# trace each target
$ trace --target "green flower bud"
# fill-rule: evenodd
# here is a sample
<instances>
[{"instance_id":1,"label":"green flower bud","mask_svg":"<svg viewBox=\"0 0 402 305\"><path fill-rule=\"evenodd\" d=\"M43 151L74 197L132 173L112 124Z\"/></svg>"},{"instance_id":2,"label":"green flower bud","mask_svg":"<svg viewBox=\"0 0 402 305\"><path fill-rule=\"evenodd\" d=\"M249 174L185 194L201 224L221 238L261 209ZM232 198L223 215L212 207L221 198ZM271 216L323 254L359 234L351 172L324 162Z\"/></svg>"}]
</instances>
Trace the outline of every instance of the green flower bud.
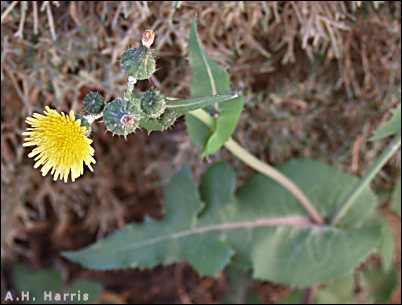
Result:
<instances>
[{"instance_id":1,"label":"green flower bud","mask_svg":"<svg viewBox=\"0 0 402 305\"><path fill-rule=\"evenodd\" d=\"M141 99L141 109L145 114L148 118L157 118L161 116L164 111L166 107L166 104L164 100L164 96L161 95L158 90L154 89L152 89L144 95Z\"/></svg>"},{"instance_id":2,"label":"green flower bud","mask_svg":"<svg viewBox=\"0 0 402 305\"><path fill-rule=\"evenodd\" d=\"M167 108L161 116L157 119L159 124L165 129L172 126L175 122L177 118L177 115L175 111L171 108Z\"/></svg>"},{"instance_id":3,"label":"green flower bud","mask_svg":"<svg viewBox=\"0 0 402 305\"><path fill-rule=\"evenodd\" d=\"M91 92L85 96L84 101L83 99L84 108L89 114L97 116L98 115L102 114L103 111L106 105L105 100L99 93L95 92Z\"/></svg>"},{"instance_id":4,"label":"green flower bud","mask_svg":"<svg viewBox=\"0 0 402 305\"><path fill-rule=\"evenodd\" d=\"M156 61L152 54L152 50L142 44L140 47L133 49L129 49L123 53L121 61L121 65L126 74L140 80L149 79L155 71Z\"/></svg>"},{"instance_id":5,"label":"green flower bud","mask_svg":"<svg viewBox=\"0 0 402 305\"><path fill-rule=\"evenodd\" d=\"M141 118L139 108L129 101L118 98L107 104L103 113L103 121L108 131L112 132L113 134L122 135L126 136L128 134L134 132L138 127Z\"/></svg>"}]
</instances>

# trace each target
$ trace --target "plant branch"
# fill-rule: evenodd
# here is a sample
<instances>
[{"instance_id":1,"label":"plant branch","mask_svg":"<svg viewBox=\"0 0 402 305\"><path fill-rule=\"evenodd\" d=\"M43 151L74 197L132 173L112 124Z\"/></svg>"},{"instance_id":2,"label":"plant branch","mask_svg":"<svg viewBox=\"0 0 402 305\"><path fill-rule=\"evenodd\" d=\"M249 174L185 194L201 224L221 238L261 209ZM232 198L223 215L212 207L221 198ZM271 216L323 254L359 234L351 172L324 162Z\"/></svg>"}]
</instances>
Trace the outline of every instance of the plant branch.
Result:
<instances>
[{"instance_id":1,"label":"plant branch","mask_svg":"<svg viewBox=\"0 0 402 305\"><path fill-rule=\"evenodd\" d=\"M332 221L332 225L337 225L345 214L353 205L356 201L356 199L369 184L371 181L378 173L381 169L398 149L401 145L401 133L398 133L382 153L377 159L376 161L352 190L341 204Z\"/></svg>"},{"instance_id":2,"label":"plant branch","mask_svg":"<svg viewBox=\"0 0 402 305\"><path fill-rule=\"evenodd\" d=\"M224 145L229 151L242 161L257 171L276 181L294 195L308 212L315 223L323 225L325 224L324 220L304 193L287 177L273 167L260 160L246 150L230 137ZM214 129L214 120L207 112L202 109L190 112L190 114L197 118L212 130Z\"/></svg>"}]
</instances>

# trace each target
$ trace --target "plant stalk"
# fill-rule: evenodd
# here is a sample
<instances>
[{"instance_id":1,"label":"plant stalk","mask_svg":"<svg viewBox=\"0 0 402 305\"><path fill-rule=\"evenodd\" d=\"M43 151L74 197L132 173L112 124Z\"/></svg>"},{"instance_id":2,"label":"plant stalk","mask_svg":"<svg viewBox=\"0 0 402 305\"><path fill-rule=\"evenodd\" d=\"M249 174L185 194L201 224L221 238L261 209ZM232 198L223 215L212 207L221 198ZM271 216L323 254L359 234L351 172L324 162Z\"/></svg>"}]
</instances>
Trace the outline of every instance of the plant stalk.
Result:
<instances>
[{"instance_id":1,"label":"plant stalk","mask_svg":"<svg viewBox=\"0 0 402 305\"><path fill-rule=\"evenodd\" d=\"M131 76L129 76L128 81L127 89L126 93L124 97L125 100L130 100L134 87L137 81L137 79Z\"/></svg>"},{"instance_id":2,"label":"plant stalk","mask_svg":"<svg viewBox=\"0 0 402 305\"><path fill-rule=\"evenodd\" d=\"M230 152L242 161L257 171L276 181L294 195L300 202L316 224L324 225L325 221L324 220L304 193L287 177L273 167L260 160L246 150L230 137L224 145ZM207 112L202 109L190 112L190 114L197 118L213 131L214 129L214 120Z\"/></svg>"},{"instance_id":3,"label":"plant stalk","mask_svg":"<svg viewBox=\"0 0 402 305\"><path fill-rule=\"evenodd\" d=\"M399 148L401 145L401 133L398 133L386 148L377 159L375 162L360 180L352 190L341 204L332 221L332 225L337 225L346 213L353 205L356 199L369 184L371 181Z\"/></svg>"}]
</instances>

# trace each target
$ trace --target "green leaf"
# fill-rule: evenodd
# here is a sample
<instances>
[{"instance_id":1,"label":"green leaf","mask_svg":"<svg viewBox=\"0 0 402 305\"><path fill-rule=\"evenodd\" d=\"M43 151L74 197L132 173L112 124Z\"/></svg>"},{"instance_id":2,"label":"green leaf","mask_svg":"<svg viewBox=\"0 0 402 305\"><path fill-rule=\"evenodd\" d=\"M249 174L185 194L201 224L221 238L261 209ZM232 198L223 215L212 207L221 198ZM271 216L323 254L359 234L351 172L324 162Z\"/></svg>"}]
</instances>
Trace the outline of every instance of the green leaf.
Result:
<instances>
[{"instance_id":1,"label":"green leaf","mask_svg":"<svg viewBox=\"0 0 402 305\"><path fill-rule=\"evenodd\" d=\"M198 97L186 99L168 100L166 102L166 107L173 109L176 117L177 118L186 113L218 103L238 98L238 93L231 92L233 93L229 93L214 95ZM142 110L140 112L143 117L140 122L140 125L145 128L148 132L158 130L162 130L166 128L161 125L157 119L150 119L146 117ZM140 95L136 95L132 100L133 104L140 105Z\"/></svg>"},{"instance_id":2,"label":"green leaf","mask_svg":"<svg viewBox=\"0 0 402 305\"><path fill-rule=\"evenodd\" d=\"M392 111L393 115L391 119L380 126L374 133L374 135L368 140L373 141L378 140L391 135L396 134L401 131L401 103L399 103L399 105L393 110Z\"/></svg>"},{"instance_id":3,"label":"green leaf","mask_svg":"<svg viewBox=\"0 0 402 305\"><path fill-rule=\"evenodd\" d=\"M363 304L367 304L379 302L384 303L388 301L394 288L395 288L398 283L398 271L394 269L388 271L384 271L380 265L367 268L360 273L360 281L361 292L356 298L357 303Z\"/></svg>"},{"instance_id":4,"label":"green leaf","mask_svg":"<svg viewBox=\"0 0 402 305\"><path fill-rule=\"evenodd\" d=\"M161 264L170 264L186 258L200 274L216 276L231 260L252 269L254 278L284 283L293 286L306 286L327 282L349 273L378 246L381 237L380 226L362 227L355 225L367 217L374 201L374 195L368 189L363 192L356 206L364 207L364 211L352 211L344 218L343 227L319 226L312 224L307 213L290 193L265 176L255 175L235 194L235 177L231 168L224 162L212 164L202 176L199 189L195 184L187 167L176 174L165 188L165 214L162 220L147 218L140 224L131 224L88 247L78 251L63 252L64 256L89 268L104 270L135 267L148 268ZM294 160L280 166L279 169L297 184L310 198L325 219L329 219L357 178L351 176L321 162L305 160Z\"/></svg>"},{"instance_id":5,"label":"green leaf","mask_svg":"<svg viewBox=\"0 0 402 305\"><path fill-rule=\"evenodd\" d=\"M354 277L352 273L340 278L327 285L326 287L317 291L315 295L314 304L347 304L353 302L354 290Z\"/></svg>"},{"instance_id":6,"label":"green leaf","mask_svg":"<svg viewBox=\"0 0 402 305\"><path fill-rule=\"evenodd\" d=\"M202 149L205 147L208 140L212 133L208 127L202 122L195 117L190 114L188 114L185 118L188 131L191 140L195 143Z\"/></svg>"},{"instance_id":7,"label":"green leaf","mask_svg":"<svg viewBox=\"0 0 402 305\"><path fill-rule=\"evenodd\" d=\"M346 304L353 303L354 291L354 277L352 273L340 278L339 278L328 284L324 287L315 292L314 304ZM295 290L286 297L280 300L277 304L302 304L303 298L303 291L299 290Z\"/></svg>"},{"instance_id":8,"label":"green leaf","mask_svg":"<svg viewBox=\"0 0 402 305\"><path fill-rule=\"evenodd\" d=\"M314 304L359 304L386 303L389 299L392 291L396 286L398 282L398 274L397 270L393 269L386 271L379 265L376 266L371 266L362 270L358 274L359 289L357 293L355 291L356 284L354 275L350 274L344 277L337 279L319 290L315 293ZM277 302L277 304L302 304L303 292L300 290L294 290L291 294Z\"/></svg>"},{"instance_id":9,"label":"green leaf","mask_svg":"<svg viewBox=\"0 0 402 305\"><path fill-rule=\"evenodd\" d=\"M78 304L85 304L94 303L100 296L103 290L103 286L97 282L85 280L79 280L75 282L70 286L66 288L64 287L62 277L59 271L54 268L43 268L34 273L30 273L26 265L22 263L17 263L13 266L12 271L13 277L18 288L22 292L29 292L29 299L26 303L33 304L55 303Z\"/></svg>"},{"instance_id":10,"label":"green leaf","mask_svg":"<svg viewBox=\"0 0 402 305\"><path fill-rule=\"evenodd\" d=\"M187 99L180 99L172 101L167 101L167 108L171 108L174 109L177 115L182 115L188 112L207 107L208 106L235 99L237 99L239 95L236 93L232 92L230 93L218 94L214 95L195 97Z\"/></svg>"},{"instance_id":11,"label":"green leaf","mask_svg":"<svg viewBox=\"0 0 402 305\"><path fill-rule=\"evenodd\" d=\"M77 295L72 301L70 298L68 303L73 304L92 304L100 298L103 291L103 287L100 283L92 281L86 280L78 280L73 283L70 287L64 290L65 293L70 293L70 297L74 292L76 295L79 290L81 294L80 301ZM84 294L87 294L87 298L84 299Z\"/></svg>"},{"instance_id":12,"label":"green leaf","mask_svg":"<svg viewBox=\"0 0 402 305\"><path fill-rule=\"evenodd\" d=\"M234 252L227 244L221 241L217 240L214 241L206 240L194 247L192 253L189 257L189 263L197 270L200 275L211 275L215 277L218 275L219 271L223 270L225 266L229 263L230 259ZM210 258L213 253L213 259Z\"/></svg>"},{"instance_id":13,"label":"green leaf","mask_svg":"<svg viewBox=\"0 0 402 305\"><path fill-rule=\"evenodd\" d=\"M393 199L392 198L391 208L395 211L401 211L401 174L399 174L399 176L395 184L392 197Z\"/></svg>"},{"instance_id":14,"label":"green leaf","mask_svg":"<svg viewBox=\"0 0 402 305\"><path fill-rule=\"evenodd\" d=\"M381 245L380 250L382 257L382 266L383 266L385 270L390 270L393 265L393 262L395 250L394 235L392 229L387 221L381 217L382 219L382 229L383 239Z\"/></svg>"},{"instance_id":15,"label":"green leaf","mask_svg":"<svg viewBox=\"0 0 402 305\"><path fill-rule=\"evenodd\" d=\"M29 303L44 303L44 291L48 292L51 291L60 291L63 287L63 281L61 275L57 269L53 268L45 268L41 269L36 272L31 274L28 269L26 265L22 263L17 263L13 265L12 271L13 277L20 292L29 292Z\"/></svg>"},{"instance_id":16,"label":"green leaf","mask_svg":"<svg viewBox=\"0 0 402 305\"><path fill-rule=\"evenodd\" d=\"M250 270L247 270L237 265L231 264L225 271L227 282L228 289L221 299L222 304L261 304L261 301L258 296L251 288L251 286L253 283Z\"/></svg>"},{"instance_id":17,"label":"green leaf","mask_svg":"<svg viewBox=\"0 0 402 305\"><path fill-rule=\"evenodd\" d=\"M234 264L230 264L226 269L225 272L227 283L228 288L225 294L223 295L221 300L222 304L261 304L261 301L256 293L252 289L252 285L253 283L250 270L246 270L240 266Z\"/></svg>"},{"instance_id":18,"label":"green leaf","mask_svg":"<svg viewBox=\"0 0 402 305\"><path fill-rule=\"evenodd\" d=\"M189 63L194 72L191 84L191 93L193 97L197 97L207 95L215 95L230 92L229 80L229 76L225 68L219 66L215 60L211 59L202 47L197 34L196 24L196 17L194 17L190 33L188 53ZM192 141L205 148L203 156L216 152L228 139L236 126L238 120L243 106L243 98L240 94L238 98L219 104L219 114L216 120L215 129L212 133L208 128L200 128L192 122L196 119L189 119L190 115L186 115L186 121L189 131L189 135ZM208 138L205 144L200 139Z\"/></svg>"}]
</instances>

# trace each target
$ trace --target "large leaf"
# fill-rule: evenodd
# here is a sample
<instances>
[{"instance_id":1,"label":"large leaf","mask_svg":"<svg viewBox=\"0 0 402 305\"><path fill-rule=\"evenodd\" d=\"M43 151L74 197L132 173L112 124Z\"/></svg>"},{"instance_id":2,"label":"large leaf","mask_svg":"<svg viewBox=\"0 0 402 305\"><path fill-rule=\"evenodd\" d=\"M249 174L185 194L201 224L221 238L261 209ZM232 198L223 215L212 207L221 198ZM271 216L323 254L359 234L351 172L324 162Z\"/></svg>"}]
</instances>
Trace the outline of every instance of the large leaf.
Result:
<instances>
[{"instance_id":1,"label":"large leaf","mask_svg":"<svg viewBox=\"0 0 402 305\"><path fill-rule=\"evenodd\" d=\"M176 174L165 188L165 216L161 221L146 217L143 223L130 225L84 249L77 251L65 252L64 256L87 267L102 270L134 267L147 268L162 264L168 264L185 259L201 274L216 276L229 262L233 256L234 261L252 269L255 278L284 283L294 286L303 286L326 282L351 272L355 266L371 253L378 244L381 236L380 227L360 227L351 225L363 221L368 215L366 209L370 210L374 202L374 195L367 188L358 199L356 206L360 207L360 212L353 210L343 219L343 227L321 226L313 225L306 212L290 193L265 176L255 175L235 194L235 175L226 163L215 163L202 175L199 190L195 184L187 167ZM340 202L354 184L355 178L323 163L305 160L295 160L282 165L278 168L297 184L307 195L325 219L330 219Z\"/></svg>"},{"instance_id":2,"label":"large leaf","mask_svg":"<svg viewBox=\"0 0 402 305\"><path fill-rule=\"evenodd\" d=\"M393 115L390 120L389 120L383 124L375 131L373 136L369 139L371 141L378 140L391 135L401 132L401 103L399 103L399 105L393 110L392 111Z\"/></svg>"},{"instance_id":3,"label":"large leaf","mask_svg":"<svg viewBox=\"0 0 402 305\"><path fill-rule=\"evenodd\" d=\"M225 68L221 67L215 60L211 59L202 47L197 34L197 27L196 17L194 17L190 33L188 52L189 63L194 72L191 84L191 95L195 97L220 94L230 92L229 80L229 76ZM215 129L213 132L206 128L200 127L194 122L195 118L191 117L191 114L186 115L186 121L188 126L190 138L204 149L203 156L216 152L228 139L232 133L236 125L243 107L243 98L240 94L238 98L219 104L219 113L216 120Z\"/></svg>"}]
</instances>

